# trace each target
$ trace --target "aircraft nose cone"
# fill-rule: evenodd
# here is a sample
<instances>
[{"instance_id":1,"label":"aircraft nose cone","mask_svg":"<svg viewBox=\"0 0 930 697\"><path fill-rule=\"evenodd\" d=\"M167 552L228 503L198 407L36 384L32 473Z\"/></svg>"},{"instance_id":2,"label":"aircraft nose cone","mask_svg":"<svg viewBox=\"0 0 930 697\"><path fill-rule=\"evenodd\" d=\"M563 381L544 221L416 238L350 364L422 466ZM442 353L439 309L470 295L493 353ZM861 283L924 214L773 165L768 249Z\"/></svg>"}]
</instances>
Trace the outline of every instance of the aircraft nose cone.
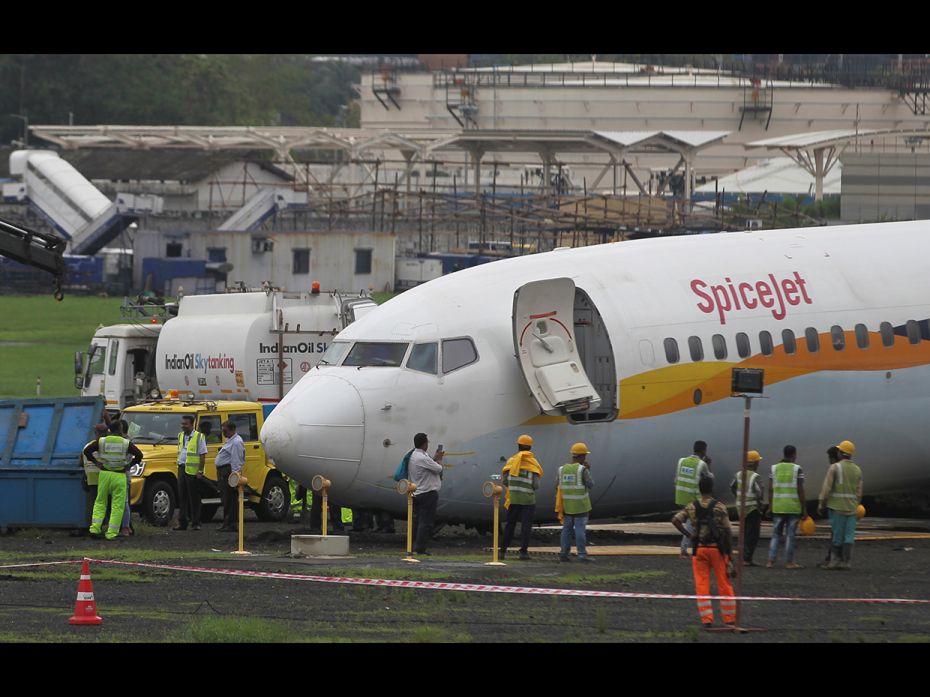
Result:
<instances>
[{"instance_id":1,"label":"aircraft nose cone","mask_svg":"<svg viewBox=\"0 0 930 697\"><path fill-rule=\"evenodd\" d=\"M334 494L354 481L361 463L364 444L364 409L358 390L348 381L332 375L318 374L303 378L270 414L262 429L261 438L267 452L278 468L307 486L315 475L320 474L332 481Z\"/></svg>"}]
</instances>

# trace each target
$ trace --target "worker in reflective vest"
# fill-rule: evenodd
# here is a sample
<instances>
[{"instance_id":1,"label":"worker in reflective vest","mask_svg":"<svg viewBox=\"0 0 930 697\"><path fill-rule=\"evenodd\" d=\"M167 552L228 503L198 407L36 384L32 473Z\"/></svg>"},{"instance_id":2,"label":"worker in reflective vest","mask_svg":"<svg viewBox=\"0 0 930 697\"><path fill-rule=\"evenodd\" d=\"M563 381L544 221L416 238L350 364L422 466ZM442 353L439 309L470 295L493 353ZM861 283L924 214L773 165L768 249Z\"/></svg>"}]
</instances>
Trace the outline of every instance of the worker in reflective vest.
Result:
<instances>
[{"instance_id":1,"label":"worker in reflective vest","mask_svg":"<svg viewBox=\"0 0 930 697\"><path fill-rule=\"evenodd\" d=\"M791 569L803 568L794 561L795 541L798 524L806 507L806 501L804 487L804 474L800 466L795 463L797 449L792 445L786 445L784 449L784 457L782 461L772 466L770 478L769 499L769 506L773 516L773 529L767 564L768 569L774 567L782 536L785 537L786 568Z\"/></svg>"},{"instance_id":2,"label":"worker in reflective vest","mask_svg":"<svg viewBox=\"0 0 930 697\"><path fill-rule=\"evenodd\" d=\"M122 436L122 424L115 420L110 423L109 434L86 446L83 453L86 459L100 467L98 478L98 490L93 509L89 533L96 538L101 536L108 499L110 504L110 514L105 534L106 539L111 540L118 538L123 517L127 489L126 482L126 472L130 464L130 456L133 464L138 464L143 459L143 453Z\"/></svg>"},{"instance_id":3,"label":"worker in reflective vest","mask_svg":"<svg viewBox=\"0 0 930 697\"><path fill-rule=\"evenodd\" d=\"M679 460L676 470L675 485L675 504L683 507L699 499L698 482L702 476L713 476L710 470L711 459L707 454L707 443L698 439L693 446L693 454ZM683 535L680 546L680 557L689 558L690 536L694 532L690 527L690 521L685 521L684 526L688 535Z\"/></svg>"},{"instance_id":4,"label":"worker in reflective vest","mask_svg":"<svg viewBox=\"0 0 930 697\"><path fill-rule=\"evenodd\" d=\"M862 498L862 478L861 469L850 459L855 450L855 446L851 441L845 440L836 446L840 460L829 467L820 493L818 510L822 516L825 506L829 511L832 533L832 543L830 559L820 568L833 569L850 569L857 517L856 512Z\"/></svg>"},{"instance_id":5,"label":"worker in reflective vest","mask_svg":"<svg viewBox=\"0 0 930 697\"><path fill-rule=\"evenodd\" d=\"M752 559L760 536L762 511L765 507L762 488L761 479L757 471L762 458L756 450L750 450L747 455L745 507L744 520L745 528L742 561L743 566L756 566ZM738 512L742 498L742 471L738 471L731 484L730 489L735 497L736 505Z\"/></svg>"},{"instance_id":6,"label":"worker in reflective vest","mask_svg":"<svg viewBox=\"0 0 930 697\"><path fill-rule=\"evenodd\" d=\"M182 431L178 435L178 478L180 503L178 523L173 530L187 530L189 520L194 530L200 530L201 500L199 485L204 476L205 458L208 451L204 434L194 430L194 416L184 414L181 418Z\"/></svg>"},{"instance_id":7,"label":"worker in reflective vest","mask_svg":"<svg viewBox=\"0 0 930 697\"><path fill-rule=\"evenodd\" d=\"M560 561L565 562L569 561L571 535L574 530L577 552L580 562L592 562L586 551L586 525L592 506L588 491L593 488L594 482L590 475L590 464L586 458L590 452L585 443L578 442L571 447L572 462L559 467L555 509L563 523L560 541Z\"/></svg>"},{"instance_id":8,"label":"worker in reflective vest","mask_svg":"<svg viewBox=\"0 0 930 697\"><path fill-rule=\"evenodd\" d=\"M85 491L85 518L89 526L92 519L92 512L98 491L98 482L100 470L99 466L86 457L82 451L80 460L84 471L83 487ZM107 436L108 428L106 424L100 423L94 426L96 438L85 445L85 449L94 444L98 444L99 439ZM89 533L85 527L73 533L74 536L84 536Z\"/></svg>"},{"instance_id":9,"label":"worker in reflective vest","mask_svg":"<svg viewBox=\"0 0 930 697\"><path fill-rule=\"evenodd\" d=\"M506 525L500 551L500 559L505 558L507 549L513 537L517 521L521 523L521 537L520 560L530 560L528 552L536 501L536 494L543 471L532 452L533 440L531 436L524 434L517 439L518 452L509 459L502 469L502 483L507 489L504 505L507 510Z\"/></svg>"}]
</instances>

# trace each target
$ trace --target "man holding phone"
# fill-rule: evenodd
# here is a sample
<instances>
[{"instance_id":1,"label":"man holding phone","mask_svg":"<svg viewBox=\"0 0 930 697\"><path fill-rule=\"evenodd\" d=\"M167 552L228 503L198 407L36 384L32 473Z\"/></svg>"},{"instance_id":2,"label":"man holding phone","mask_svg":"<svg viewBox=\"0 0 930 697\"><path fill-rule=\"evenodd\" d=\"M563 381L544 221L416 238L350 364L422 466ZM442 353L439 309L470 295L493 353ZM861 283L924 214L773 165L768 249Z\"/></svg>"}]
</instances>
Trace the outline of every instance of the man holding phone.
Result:
<instances>
[{"instance_id":1,"label":"man holding phone","mask_svg":"<svg viewBox=\"0 0 930 697\"><path fill-rule=\"evenodd\" d=\"M429 542L437 507L439 491L441 487L443 446L439 445L432 459L427 453L429 442L426 433L417 433L414 438L414 450L410 457L408 468L410 479L416 487L413 498L414 553L430 556L426 548Z\"/></svg>"}]
</instances>

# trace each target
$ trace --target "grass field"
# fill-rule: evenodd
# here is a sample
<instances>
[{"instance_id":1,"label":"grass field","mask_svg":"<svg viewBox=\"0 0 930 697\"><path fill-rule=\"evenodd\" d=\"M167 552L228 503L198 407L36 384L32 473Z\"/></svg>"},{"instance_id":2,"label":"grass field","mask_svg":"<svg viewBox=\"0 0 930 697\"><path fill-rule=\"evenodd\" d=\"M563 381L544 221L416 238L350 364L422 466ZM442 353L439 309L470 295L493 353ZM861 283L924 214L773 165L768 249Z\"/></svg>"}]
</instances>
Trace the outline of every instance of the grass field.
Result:
<instances>
[{"instance_id":1,"label":"grass field","mask_svg":"<svg viewBox=\"0 0 930 697\"><path fill-rule=\"evenodd\" d=\"M56 302L51 295L43 296L0 296L0 398L36 396L36 378L42 378L42 396L79 396L74 386L74 351L86 351L94 332L99 324L111 324L120 321L119 307L123 299L80 296L66 296L62 302Z\"/></svg>"},{"instance_id":2,"label":"grass field","mask_svg":"<svg viewBox=\"0 0 930 697\"><path fill-rule=\"evenodd\" d=\"M51 295L43 296L0 296L0 399L36 396L36 379L41 378L42 396L78 396L79 392L74 387L74 352L86 351L97 326L121 322L119 308L123 298L105 298L82 296L66 296L62 302L56 302ZM376 293L372 295L379 304L393 297L393 293Z\"/></svg>"}]
</instances>

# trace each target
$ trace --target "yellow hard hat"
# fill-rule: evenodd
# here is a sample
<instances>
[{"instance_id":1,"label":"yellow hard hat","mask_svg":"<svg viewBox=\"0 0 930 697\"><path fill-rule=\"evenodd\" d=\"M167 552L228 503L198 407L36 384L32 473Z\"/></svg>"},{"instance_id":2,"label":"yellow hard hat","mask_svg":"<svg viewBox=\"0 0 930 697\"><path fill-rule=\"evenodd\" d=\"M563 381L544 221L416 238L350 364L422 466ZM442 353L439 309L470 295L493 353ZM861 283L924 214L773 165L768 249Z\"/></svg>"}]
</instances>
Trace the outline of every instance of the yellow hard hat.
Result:
<instances>
[{"instance_id":1,"label":"yellow hard hat","mask_svg":"<svg viewBox=\"0 0 930 697\"><path fill-rule=\"evenodd\" d=\"M747 454L747 461L751 463L760 461L763 459L758 452L759 451L751 450Z\"/></svg>"},{"instance_id":2,"label":"yellow hard hat","mask_svg":"<svg viewBox=\"0 0 930 697\"><path fill-rule=\"evenodd\" d=\"M813 535L816 531L816 524L812 517L807 516L803 518L800 522L799 527L802 535Z\"/></svg>"},{"instance_id":3,"label":"yellow hard hat","mask_svg":"<svg viewBox=\"0 0 930 697\"><path fill-rule=\"evenodd\" d=\"M571 455L582 455L591 454L585 443L581 442L576 442L571 448Z\"/></svg>"},{"instance_id":4,"label":"yellow hard hat","mask_svg":"<svg viewBox=\"0 0 930 697\"><path fill-rule=\"evenodd\" d=\"M857 507L856 512L856 517L859 519L863 518L866 514L866 510L864 506L860 503Z\"/></svg>"},{"instance_id":5,"label":"yellow hard hat","mask_svg":"<svg viewBox=\"0 0 930 697\"><path fill-rule=\"evenodd\" d=\"M533 445L533 441L532 437L526 434L524 434L518 437L517 442L520 445L526 445L531 446Z\"/></svg>"},{"instance_id":6,"label":"yellow hard hat","mask_svg":"<svg viewBox=\"0 0 930 697\"><path fill-rule=\"evenodd\" d=\"M855 447L853 443L848 440L844 440L836 446L839 450L850 455L855 454Z\"/></svg>"}]
</instances>

